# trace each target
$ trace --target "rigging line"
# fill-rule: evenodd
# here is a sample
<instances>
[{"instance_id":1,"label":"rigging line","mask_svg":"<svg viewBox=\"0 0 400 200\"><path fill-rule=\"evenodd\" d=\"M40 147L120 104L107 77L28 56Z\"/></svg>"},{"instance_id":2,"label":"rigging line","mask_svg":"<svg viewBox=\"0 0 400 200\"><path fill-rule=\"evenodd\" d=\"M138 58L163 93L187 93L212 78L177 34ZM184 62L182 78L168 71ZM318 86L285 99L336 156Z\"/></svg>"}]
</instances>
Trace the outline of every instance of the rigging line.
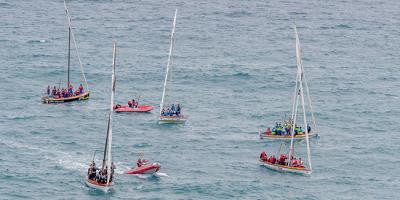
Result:
<instances>
[{"instance_id":1,"label":"rigging line","mask_svg":"<svg viewBox=\"0 0 400 200\"><path fill-rule=\"evenodd\" d=\"M78 59L81 69L82 75L84 79L87 91L90 91L89 88L87 80L84 72L83 65L81 61L77 45L75 38L75 36L72 29L71 19L69 13L66 3L66 1L64 0L64 5L66 13L67 20L69 28L70 28L72 37L74 44L75 49L77 54Z\"/></svg>"}]
</instances>

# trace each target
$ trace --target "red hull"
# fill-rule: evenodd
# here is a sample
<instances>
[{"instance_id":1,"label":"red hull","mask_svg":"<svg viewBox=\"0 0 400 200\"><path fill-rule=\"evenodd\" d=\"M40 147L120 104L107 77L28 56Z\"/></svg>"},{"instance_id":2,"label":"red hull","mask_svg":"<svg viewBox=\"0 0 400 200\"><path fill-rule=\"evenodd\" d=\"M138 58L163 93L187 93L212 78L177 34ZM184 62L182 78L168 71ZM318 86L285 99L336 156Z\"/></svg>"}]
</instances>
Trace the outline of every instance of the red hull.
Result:
<instances>
[{"instance_id":1,"label":"red hull","mask_svg":"<svg viewBox=\"0 0 400 200\"><path fill-rule=\"evenodd\" d=\"M155 106L145 105L139 106L136 108L129 107L124 105L121 106L121 107L113 109L117 112L147 112L151 111L154 107Z\"/></svg>"},{"instance_id":2,"label":"red hull","mask_svg":"<svg viewBox=\"0 0 400 200\"><path fill-rule=\"evenodd\" d=\"M124 172L126 174L152 174L158 172L160 169L160 164L158 163L154 163L152 164L147 164L140 167L137 167L133 169L130 169Z\"/></svg>"}]
</instances>

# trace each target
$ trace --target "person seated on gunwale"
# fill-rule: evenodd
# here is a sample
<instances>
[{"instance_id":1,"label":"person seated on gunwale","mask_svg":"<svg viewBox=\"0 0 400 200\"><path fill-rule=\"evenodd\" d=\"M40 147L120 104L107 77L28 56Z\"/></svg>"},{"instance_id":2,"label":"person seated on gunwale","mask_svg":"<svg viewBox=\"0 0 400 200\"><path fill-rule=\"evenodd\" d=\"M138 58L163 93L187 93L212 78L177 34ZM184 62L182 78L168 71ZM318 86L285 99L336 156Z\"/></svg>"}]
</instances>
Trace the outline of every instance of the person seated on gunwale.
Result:
<instances>
[{"instance_id":1,"label":"person seated on gunwale","mask_svg":"<svg viewBox=\"0 0 400 200\"><path fill-rule=\"evenodd\" d=\"M267 155L265 151L263 151L260 155L260 159L263 161L267 161L268 159Z\"/></svg>"},{"instance_id":2,"label":"person seated on gunwale","mask_svg":"<svg viewBox=\"0 0 400 200\"><path fill-rule=\"evenodd\" d=\"M171 106L171 111L174 112L175 112L175 105L173 103Z\"/></svg>"},{"instance_id":3,"label":"person seated on gunwale","mask_svg":"<svg viewBox=\"0 0 400 200\"><path fill-rule=\"evenodd\" d=\"M76 96L80 95L80 91L78 90L76 90L75 93Z\"/></svg>"},{"instance_id":4,"label":"person seated on gunwale","mask_svg":"<svg viewBox=\"0 0 400 200\"><path fill-rule=\"evenodd\" d=\"M50 86L48 84L47 91L47 95L50 96L50 91L51 93L50 89Z\"/></svg>"},{"instance_id":5,"label":"person seated on gunwale","mask_svg":"<svg viewBox=\"0 0 400 200\"><path fill-rule=\"evenodd\" d=\"M304 167L303 162L301 158L300 157L298 163L299 167Z\"/></svg>"},{"instance_id":6,"label":"person seated on gunwale","mask_svg":"<svg viewBox=\"0 0 400 200\"><path fill-rule=\"evenodd\" d=\"M298 160L295 158L294 157L292 164L293 167L298 167L299 165L298 164Z\"/></svg>"},{"instance_id":7,"label":"person seated on gunwale","mask_svg":"<svg viewBox=\"0 0 400 200\"><path fill-rule=\"evenodd\" d=\"M287 158L285 154L281 154L280 156L279 163L281 165L285 165L286 164L286 160Z\"/></svg>"},{"instance_id":8,"label":"person seated on gunwale","mask_svg":"<svg viewBox=\"0 0 400 200\"><path fill-rule=\"evenodd\" d=\"M269 159L269 162L273 164L275 164L276 160L275 156L271 156Z\"/></svg>"},{"instance_id":9,"label":"person seated on gunwale","mask_svg":"<svg viewBox=\"0 0 400 200\"><path fill-rule=\"evenodd\" d=\"M267 136L268 135L271 135L271 131L269 127L268 127L265 132Z\"/></svg>"}]
</instances>

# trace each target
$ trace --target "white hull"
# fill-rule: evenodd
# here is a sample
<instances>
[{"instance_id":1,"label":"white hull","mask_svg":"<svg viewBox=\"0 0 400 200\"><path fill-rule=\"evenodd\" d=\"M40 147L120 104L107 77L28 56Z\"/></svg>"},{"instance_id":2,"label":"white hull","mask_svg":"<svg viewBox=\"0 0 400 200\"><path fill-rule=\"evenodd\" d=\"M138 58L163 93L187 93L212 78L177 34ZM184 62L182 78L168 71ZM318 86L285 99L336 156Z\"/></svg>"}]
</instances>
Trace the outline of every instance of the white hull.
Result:
<instances>
[{"instance_id":1,"label":"white hull","mask_svg":"<svg viewBox=\"0 0 400 200\"><path fill-rule=\"evenodd\" d=\"M85 182L88 187L95 189L100 190L104 192L108 192L111 188L113 185L113 183L111 183L107 186L103 186L91 183L87 178L85 181Z\"/></svg>"},{"instance_id":2,"label":"white hull","mask_svg":"<svg viewBox=\"0 0 400 200\"><path fill-rule=\"evenodd\" d=\"M308 169L304 168L302 169L291 167L280 165L275 164L271 164L261 161L260 161L262 165L272 170L283 172L286 172L300 174L306 174L308 175L312 173L312 171Z\"/></svg>"},{"instance_id":3,"label":"white hull","mask_svg":"<svg viewBox=\"0 0 400 200\"><path fill-rule=\"evenodd\" d=\"M182 118L165 118L159 117L158 122L160 124L175 123L184 123L186 122L186 118L180 117Z\"/></svg>"}]
</instances>

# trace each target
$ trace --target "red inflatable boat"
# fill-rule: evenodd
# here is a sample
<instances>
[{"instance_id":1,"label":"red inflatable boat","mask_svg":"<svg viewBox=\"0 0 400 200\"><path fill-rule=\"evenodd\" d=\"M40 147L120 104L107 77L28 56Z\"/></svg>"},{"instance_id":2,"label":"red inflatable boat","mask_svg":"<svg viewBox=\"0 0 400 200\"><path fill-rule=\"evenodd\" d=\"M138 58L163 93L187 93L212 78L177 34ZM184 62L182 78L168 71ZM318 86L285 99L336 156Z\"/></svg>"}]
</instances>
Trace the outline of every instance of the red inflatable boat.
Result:
<instances>
[{"instance_id":1,"label":"red inflatable boat","mask_svg":"<svg viewBox=\"0 0 400 200\"><path fill-rule=\"evenodd\" d=\"M135 107L131 107L124 105L117 105L113 107L116 112L150 112L154 107L155 106L147 105L142 105Z\"/></svg>"},{"instance_id":2,"label":"red inflatable boat","mask_svg":"<svg viewBox=\"0 0 400 200\"><path fill-rule=\"evenodd\" d=\"M149 164L145 164L140 167L132 168L123 172L126 174L153 174L159 171L161 166L160 163L156 162L157 163Z\"/></svg>"}]
</instances>

